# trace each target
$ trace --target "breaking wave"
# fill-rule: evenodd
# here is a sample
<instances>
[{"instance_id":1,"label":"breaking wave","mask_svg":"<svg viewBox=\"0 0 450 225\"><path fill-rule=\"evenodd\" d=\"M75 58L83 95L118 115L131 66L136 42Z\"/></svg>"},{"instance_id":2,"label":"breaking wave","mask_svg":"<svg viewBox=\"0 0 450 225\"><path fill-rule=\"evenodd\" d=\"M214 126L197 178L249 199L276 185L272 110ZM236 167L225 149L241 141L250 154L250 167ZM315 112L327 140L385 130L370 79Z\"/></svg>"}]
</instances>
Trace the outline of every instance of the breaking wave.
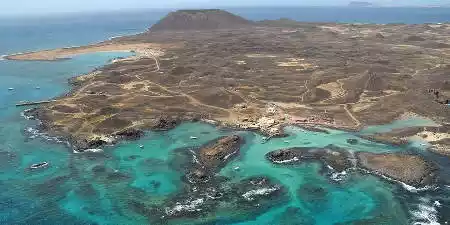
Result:
<instances>
[{"instance_id":1,"label":"breaking wave","mask_svg":"<svg viewBox=\"0 0 450 225\"><path fill-rule=\"evenodd\" d=\"M166 215L172 216L173 215L182 212L190 212L201 211L201 209L197 208L202 205L203 205L204 201L202 198L191 201L189 201L189 203L182 204L177 202L175 206L171 208L170 207L166 207L165 210Z\"/></svg>"},{"instance_id":2,"label":"breaking wave","mask_svg":"<svg viewBox=\"0 0 450 225\"><path fill-rule=\"evenodd\" d=\"M417 209L411 211L412 217L413 215L413 220L412 224L415 225L440 225L439 221L438 220L438 212L437 207L440 207L441 205L439 201L436 201L432 202L432 200L428 198L422 197L421 199L420 197L420 202L417 206Z\"/></svg>"},{"instance_id":3,"label":"breaking wave","mask_svg":"<svg viewBox=\"0 0 450 225\"><path fill-rule=\"evenodd\" d=\"M298 157L294 157L294 158L286 160L283 160L279 161L275 160L272 162L279 164L283 164L288 163L295 162L299 161L299 158Z\"/></svg>"},{"instance_id":4,"label":"breaking wave","mask_svg":"<svg viewBox=\"0 0 450 225\"><path fill-rule=\"evenodd\" d=\"M276 186L274 187L267 188L263 188L252 190L251 190L243 194L242 197L244 197L246 200L251 201L255 200L254 196L261 196L268 195L276 191L280 190L280 188Z\"/></svg>"}]
</instances>

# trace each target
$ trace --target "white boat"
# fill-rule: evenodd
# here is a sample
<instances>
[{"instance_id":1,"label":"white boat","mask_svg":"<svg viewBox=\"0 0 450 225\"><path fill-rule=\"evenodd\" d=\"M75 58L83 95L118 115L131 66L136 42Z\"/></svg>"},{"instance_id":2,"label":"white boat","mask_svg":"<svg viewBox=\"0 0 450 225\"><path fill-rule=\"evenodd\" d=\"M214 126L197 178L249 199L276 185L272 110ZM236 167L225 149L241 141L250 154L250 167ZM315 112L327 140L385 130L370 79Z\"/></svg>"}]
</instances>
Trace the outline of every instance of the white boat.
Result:
<instances>
[{"instance_id":1,"label":"white boat","mask_svg":"<svg viewBox=\"0 0 450 225\"><path fill-rule=\"evenodd\" d=\"M193 136L191 136L190 139L199 139L197 137Z\"/></svg>"},{"instance_id":2,"label":"white boat","mask_svg":"<svg viewBox=\"0 0 450 225\"><path fill-rule=\"evenodd\" d=\"M9 92L10 91L14 90L14 88L8 88Z\"/></svg>"},{"instance_id":3,"label":"white boat","mask_svg":"<svg viewBox=\"0 0 450 225\"><path fill-rule=\"evenodd\" d=\"M46 167L50 164L46 162L40 162L42 163L33 164L29 167L32 169L44 168Z\"/></svg>"},{"instance_id":4,"label":"white boat","mask_svg":"<svg viewBox=\"0 0 450 225\"><path fill-rule=\"evenodd\" d=\"M144 145L139 145L139 147L140 149L144 149Z\"/></svg>"},{"instance_id":5,"label":"white boat","mask_svg":"<svg viewBox=\"0 0 450 225\"><path fill-rule=\"evenodd\" d=\"M38 86L34 88L38 90L40 89L42 89Z\"/></svg>"}]
</instances>

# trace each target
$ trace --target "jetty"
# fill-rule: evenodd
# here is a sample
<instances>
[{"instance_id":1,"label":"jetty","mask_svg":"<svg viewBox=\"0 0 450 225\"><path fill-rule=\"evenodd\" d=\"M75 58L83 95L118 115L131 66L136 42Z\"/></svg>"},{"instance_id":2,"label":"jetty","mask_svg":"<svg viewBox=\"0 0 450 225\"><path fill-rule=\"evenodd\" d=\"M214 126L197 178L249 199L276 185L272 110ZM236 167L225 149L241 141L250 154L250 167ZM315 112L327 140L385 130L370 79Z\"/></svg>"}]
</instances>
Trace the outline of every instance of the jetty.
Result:
<instances>
[{"instance_id":1,"label":"jetty","mask_svg":"<svg viewBox=\"0 0 450 225\"><path fill-rule=\"evenodd\" d=\"M37 105L50 103L54 101L55 100L46 100L42 101L26 101L20 102L16 104L16 107L24 106Z\"/></svg>"}]
</instances>

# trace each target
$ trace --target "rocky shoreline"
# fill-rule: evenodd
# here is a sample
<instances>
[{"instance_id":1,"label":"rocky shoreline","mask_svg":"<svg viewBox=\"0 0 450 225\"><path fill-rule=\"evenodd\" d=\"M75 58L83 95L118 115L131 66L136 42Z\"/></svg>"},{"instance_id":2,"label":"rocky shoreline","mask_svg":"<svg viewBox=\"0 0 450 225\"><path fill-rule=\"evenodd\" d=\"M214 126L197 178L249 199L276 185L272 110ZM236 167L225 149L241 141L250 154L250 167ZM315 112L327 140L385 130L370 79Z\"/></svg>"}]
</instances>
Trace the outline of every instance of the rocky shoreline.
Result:
<instances>
[{"instance_id":1,"label":"rocky shoreline","mask_svg":"<svg viewBox=\"0 0 450 225\"><path fill-rule=\"evenodd\" d=\"M270 152L265 157L274 164L286 164L286 165L303 163L309 161L318 161L322 163L324 167L332 168L336 172L341 173L351 168L361 168L375 175L381 175L404 183L411 186L420 188L432 185L437 180L436 167L432 163L427 161L420 156L401 153L392 153L378 154L366 152L357 152L354 156L344 149L337 148L333 146L328 146L324 148L297 148L283 149Z\"/></svg>"}]
</instances>

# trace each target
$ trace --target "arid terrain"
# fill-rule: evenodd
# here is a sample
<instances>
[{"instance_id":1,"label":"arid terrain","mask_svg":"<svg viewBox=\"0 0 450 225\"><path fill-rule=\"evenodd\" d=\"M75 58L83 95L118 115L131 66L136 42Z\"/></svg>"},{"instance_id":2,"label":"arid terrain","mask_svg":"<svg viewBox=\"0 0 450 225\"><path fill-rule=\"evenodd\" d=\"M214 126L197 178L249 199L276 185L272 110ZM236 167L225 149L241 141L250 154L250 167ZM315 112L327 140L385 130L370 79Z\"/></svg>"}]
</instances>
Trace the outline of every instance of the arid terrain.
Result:
<instances>
[{"instance_id":1,"label":"arid terrain","mask_svg":"<svg viewBox=\"0 0 450 225\"><path fill-rule=\"evenodd\" d=\"M447 104L450 97L450 24L409 25L399 24L378 25L364 24L306 23L286 20L251 22L230 14L221 15L215 18L216 11L181 11L169 15L154 26L158 28L137 35L119 38L89 46L13 55L6 58L17 60L54 60L76 54L100 51L135 51L137 56L116 61L88 74L72 79L73 91L31 112L43 122L43 129L55 135L66 137L78 148L91 148L113 141L118 138L136 138L143 129L168 129L183 121L198 120L236 128L257 130L271 136L282 135L282 127L288 124L321 125L345 129L359 129L365 126L389 123L405 115L416 115L428 118L443 126L433 133L441 134L440 145L444 146L439 152L448 152L448 138L450 118L450 109ZM206 29L197 29L197 21L208 25Z\"/></svg>"}]
</instances>

